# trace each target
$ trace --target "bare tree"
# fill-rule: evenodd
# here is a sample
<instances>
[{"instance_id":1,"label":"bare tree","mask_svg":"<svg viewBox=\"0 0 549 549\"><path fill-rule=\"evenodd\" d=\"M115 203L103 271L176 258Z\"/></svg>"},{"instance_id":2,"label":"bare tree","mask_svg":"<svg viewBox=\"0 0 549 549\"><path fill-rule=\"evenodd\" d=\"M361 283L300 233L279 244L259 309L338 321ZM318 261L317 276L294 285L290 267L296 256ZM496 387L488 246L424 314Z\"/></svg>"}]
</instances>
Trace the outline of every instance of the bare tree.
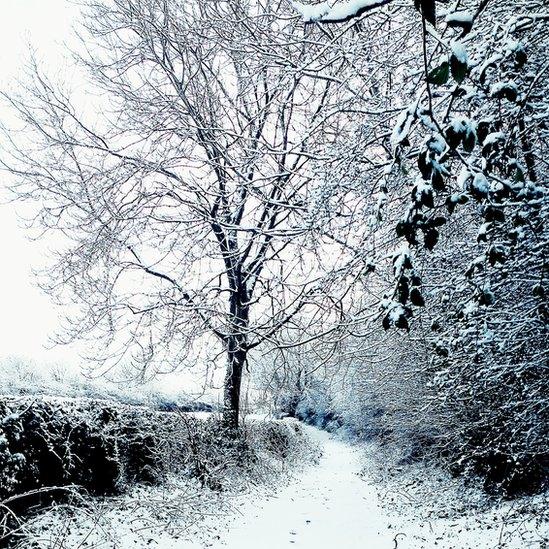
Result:
<instances>
[{"instance_id":1,"label":"bare tree","mask_svg":"<svg viewBox=\"0 0 549 549\"><path fill-rule=\"evenodd\" d=\"M318 198L308 165L344 128L345 120L337 116L342 94L349 94L336 76L342 67L334 62L323 70L321 78L308 78L306 69L315 62L317 50L302 40L296 17L281 21L271 9L272 2L189 2L157 0L113 0L106 2L88 2L82 41L88 53L77 57L90 73L90 96L100 90L95 113L77 106L63 88L49 80L33 62L28 80L19 93L4 95L25 125L24 142L7 131L8 154L2 164L16 177L15 189L19 196L43 205L35 221L42 229L60 231L66 236L46 288L63 303L71 302L80 313L71 316L66 339L89 338L102 342L95 358L105 364L126 361L138 366L164 368L167 361L181 367L192 355L213 361L224 353L227 361L224 402L228 422L238 424L241 379L251 350L270 340L299 313L307 313L309 332L319 334L328 322L340 319L360 265L358 248L350 244L353 223L342 223L344 236L335 239L311 213L311 205ZM339 205L330 214L345 220L346 203Z\"/></svg>"}]
</instances>

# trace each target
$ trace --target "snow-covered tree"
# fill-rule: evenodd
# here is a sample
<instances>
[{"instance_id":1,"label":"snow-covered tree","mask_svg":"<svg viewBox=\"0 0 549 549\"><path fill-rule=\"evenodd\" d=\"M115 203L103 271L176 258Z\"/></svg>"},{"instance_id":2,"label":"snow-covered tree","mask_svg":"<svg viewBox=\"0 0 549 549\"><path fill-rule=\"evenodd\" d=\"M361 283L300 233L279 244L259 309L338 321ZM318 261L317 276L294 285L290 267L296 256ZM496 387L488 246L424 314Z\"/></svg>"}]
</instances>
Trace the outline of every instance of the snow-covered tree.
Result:
<instances>
[{"instance_id":1,"label":"snow-covered tree","mask_svg":"<svg viewBox=\"0 0 549 549\"><path fill-rule=\"evenodd\" d=\"M64 234L47 288L63 302L72 304L66 336L102 342L93 346L94 357L108 366L121 361L143 368L181 367L196 357L208 364L226 356L225 407L228 421L237 424L241 381L251 349L276 339L277 332L302 312L309 316L305 331L316 334L341 317L362 262L355 258L362 252L349 240L358 225L348 224L349 204L326 210L329 219L317 217L314 205L321 202L309 166L336 136L345 133L346 109L357 97L340 81L341 67L336 63L322 69L322 78L310 78L311 71L319 75L319 46L303 42L297 19L281 22L273 13L271 2L193 2L154 0L114 0L103 2L88 1L83 36L85 52L78 57L90 78L89 98L94 107L81 108L61 86L49 80L34 63L23 89L5 96L25 126L26 138L7 130L9 155L3 155L3 164L15 178L14 188L20 197L43 205L35 221L40 228ZM331 219L341 218L336 239Z\"/></svg>"}]
</instances>

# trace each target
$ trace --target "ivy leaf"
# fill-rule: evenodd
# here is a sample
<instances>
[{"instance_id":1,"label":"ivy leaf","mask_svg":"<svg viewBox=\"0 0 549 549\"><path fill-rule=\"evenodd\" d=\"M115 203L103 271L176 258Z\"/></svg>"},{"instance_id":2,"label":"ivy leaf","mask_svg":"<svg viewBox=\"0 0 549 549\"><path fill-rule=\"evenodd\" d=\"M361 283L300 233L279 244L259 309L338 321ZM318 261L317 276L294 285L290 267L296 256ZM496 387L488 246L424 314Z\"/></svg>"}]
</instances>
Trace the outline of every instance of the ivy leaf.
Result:
<instances>
[{"instance_id":1,"label":"ivy leaf","mask_svg":"<svg viewBox=\"0 0 549 549\"><path fill-rule=\"evenodd\" d=\"M446 217L442 216L436 216L432 221L433 226L438 227L443 226L446 222L447 221Z\"/></svg>"},{"instance_id":2,"label":"ivy leaf","mask_svg":"<svg viewBox=\"0 0 549 549\"><path fill-rule=\"evenodd\" d=\"M421 285L422 283L421 278L417 275L412 275L411 280L411 285L416 287Z\"/></svg>"},{"instance_id":3,"label":"ivy leaf","mask_svg":"<svg viewBox=\"0 0 549 549\"><path fill-rule=\"evenodd\" d=\"M533 285L532 292L534 296L542 298L545 297L545 291L544 287L540 284Z\"/></svg>"},{"instance_id":4,"label":"ivy leaf","mask_svg":"<svg viewBox=\"0 0 549 549\"><path fill-rule=\"evenodd\" d=\"M428 83L436 85L443 85L447 83L449 79L450 73L450 65L448 61L444 61L443 63L429 72L427 79Z\"/></svg>"},{"instance_id":5,"label":"ivy leaf","mask_svg":"<svg viewBox=\"0 0 549 549\"><path fill-rule=\"evenodd\" d=\"M405 305L408 300L410 294L409 290L408 281L408 277L402 276L399 281L397 287L398 296L398 300L401 304Z\"/></svg>"},{"instance_id":6,"label":"ivy leaf","mask_svg":"<svg viewBox=\"0 0 549 549\"><path fill-rule=\"evenodd\" d=\"M431 184L434 190L439 191L437 192L442 192L446 190L446 187L442 175L439 171L435 171L432 176L431 180Z\"/></svg>"},{"instance_id":7,"label":"ivy leaf","mask_svg":"<svg viewBox=\"0 0 549 549\"><path fill-rule=\"evenodd\" d=\"M489 263L493 266L497 263L504 263L507 259L505 249L501 246L494 246L489 249L488 254L488 259Z\"/></svg>"},{"instance_id":8,"label":"ivy leaf","mask_svg":"<svg viewBox=\"0 0 549 549\"><path fill-rule=\"evenodd\" d=\"M459 145L462 139L462 134L460 131L456 131L456 129L451 125L445 130L444 135L445 139L451 149L456 149Z\"/></svg>"},{"instance_id":9,"label":"ivy leaf","mask_svg":"<svg viewBox=\"0 0 549 549\"><path fill-rule=\"evenodd\" d=\"M452 54L450 58L450 68L452 76L457 83L461 83L465 78L467 74L468 65L453 54Z\"/></svg>"},{"instance_id":10,"label":"ivy leaf","mask_svg":"<svg viewBox=\"0 0 549 549\"><path fill-rule=\"evenodd\" d=\"M455 199L451 196L449 196L446 200L446 206L450 215L454 212L457 205L457 200L453 200Z\"/></svg>"},{"instance_id":11,"label":"ivy leaf","mask_svg":"<svg viewBox=\"0 0 549 549\"><path fill-rule=\"evenodd\" d=\"M476 144L476 136L474 132L472 131L468 131L465 135L462 142L464 151L469 152L469 153L473 151Z\"/></svg>"},{"instance_id":12,"label":"ivy leaf","mask_svg":"<svg viewBox=\"0 0 549 549\"><path fill-rule=\"evenodd\" d=\"M408 320L412 315L412 310L408 307L403 307L402 310L394 320L394 325L396 328L403 329L409 332L409 325Z\"/></svg>"},{"instance_id":13,"label":"ivy leaf","mask_svg":"<svg viewBox=\"0 0 549 549\"><path fill-rule=\"evenodd\" d=\"M498 222L503 223L505 220L505 214L502 208L497 208L493 206L487 206L483 213L484 219L485 217L486 222Z\"/></svg>"},{"instance_id":14,"label":"ivy leaf","mask_svg":"<svg viewBox=\"0 0 549 549\"><path fill-rule=\"evenodd\" d=\"M524 47L521 47L515 51L515 62L516 68L521 68L526 64L527 60L527 55L524 49Z\"/></svg>"},{"instance_id":15,"label":"ivy leaf","mask_svg":"<svg viewBox=\"0 0 549 549\"><path fill-rule=\"evenodd\" d=\"M491 94L495 97L499 99L506 99L511 102L516 102L518 95L518 89L516 84L512 80L507 82L499 83L492 87Z\"/></svg>"},{"instance_id":16,"label":"ivy leaf","mask_svg":"<svg viewBox=\"0 0 549 549\"><path fill-rule=\"evenodd\" d=\"M410 296L410 302L415 306L419 307L423 307L425 306L425 302L423 297L419 289L415 287L411 289Z\"/></svg>"},{"instance_id":17,"label":"ivy leaf","mask_svg":"<svg viewBox=\"0 0 549 549\"><path fill-rule=\"evenodd\" d=\"M525 182L525 178L523 170L519 167L517 165L515 176L515 178L514 178L516 182L520 182L524 183Z\"/></svg>"},{"instance_id":18,"label":"ivy leaf","mask_svg":"<svg viewBox=\"0 0 549 549\"><path fill-rule=\"evenodd\" d=\"M428 180L431 175L432 171L432 164L428 155L428 151L422 151L418 156L418 162L417 160L418 167L423 177L423 179Z\"/></svg>"},{"instance_id":19,"label":"ivy leaf","mask_svg":"<svg viewBox=\"0 0 549 549\"><path fill-rule=\"evenodd\" d=\"M483 289L485 290L482 290L479 296L479 302L481 305L488 306L492 305L495 301L495 297L493 293L488 289Z\"/></svg>"},{"instance_id":20,"label":"ivy leaf","mask_svg":"<svg viewBox=\"0 0 549 549\"><path fill-rule=\"evenodd\" d=\"M424 243L425 247L429 250L433 250L433 249L437 243L439 238L439 233L436 229L432 228L430 228L425 232L424 237Z\"/></svg>"}]
</instances>

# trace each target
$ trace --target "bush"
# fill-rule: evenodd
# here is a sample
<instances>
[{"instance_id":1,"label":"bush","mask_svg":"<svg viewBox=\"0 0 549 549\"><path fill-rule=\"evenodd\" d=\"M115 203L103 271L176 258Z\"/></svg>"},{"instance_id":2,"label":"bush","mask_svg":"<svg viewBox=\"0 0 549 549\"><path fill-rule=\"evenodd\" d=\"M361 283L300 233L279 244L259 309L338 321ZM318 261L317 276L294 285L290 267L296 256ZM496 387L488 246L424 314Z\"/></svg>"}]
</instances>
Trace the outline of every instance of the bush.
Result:
<instances>
[{"instance_id":1,"label":"bush","mask_svg":"<svg viewBox=\"0 0 549 549\"><path fill-rule=\"evenodd\" d=\"M54 491L48 489L77 485L93 495L119 494L135 483L160 483L170 474L192 477L212 489L221 490L225 481L231 476L231 470L251 470L260 460L260 453L265 452L279 460L289 457L303 442L298 426L290 427L280 423L247 425L236 434L227 432L217 417L201 420L179 412L161 412L147 408L95 400L2 397L0 401L0 500L33 491L40 491L35 498L37 504L47 502ZM25 498L25 507L30 501Z\"/></svg>"}]
</instances>

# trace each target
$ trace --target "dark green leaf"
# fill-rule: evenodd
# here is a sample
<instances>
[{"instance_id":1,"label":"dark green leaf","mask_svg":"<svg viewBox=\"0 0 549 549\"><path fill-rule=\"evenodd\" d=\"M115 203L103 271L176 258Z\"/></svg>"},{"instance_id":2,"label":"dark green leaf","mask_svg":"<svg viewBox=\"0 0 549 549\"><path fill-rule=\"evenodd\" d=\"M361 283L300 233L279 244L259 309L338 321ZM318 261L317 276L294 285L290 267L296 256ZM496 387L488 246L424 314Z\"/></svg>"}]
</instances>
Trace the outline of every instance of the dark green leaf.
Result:
<instances>
[{"instance_id":1,"label":"dark green leaf","mask_svg":"<svg viewBox=\"0 0 549 549\"><path fill-rule=\"evenodd\" d=\"M423 177L423 179L428 180L431 175L432 171L432 164L428 155L428 151L422 151L418 156L418 167Z\"/></svg>"},{"instance_id":2,"label":"dark green leaf","mask_svg":"<svg viewBox=\"0 0 549 549\"><path fill-rule=\"evenodd\" d=\"M488 205L484 211L484 217L487 222L494 222L492 221L501 222L505 222L505 214L502 208L493 207Z\"/></svg>"},{"instance_id":3,"label":"dark green leaf","mask_svg":"<svg viewBox=\"0 0 549 549\"><path fill-rule=\"evenodd\" d=\"M467 72L468 67L467 63L464 63L457 58L453 53L450 58L450 68L452 76L457 83L461 83L465 79Z\"/></svg>"},{"instance_id":4,"label":"dark green leaf","mask_svg":"<svg viewBox=\"0 0 549 549\"><path fill-rule=\"evenodd\" d=\"M463 137L462 133L455 130L453 126L449 126L445 131L444 135L445 139L448 144L452 149L456 149L460 143Z\"/></svg>"},{"instance_id":5,"label":"dark green leaf","mask_svg":"<svg viewBox=\"0 0 549 549\"><path fill-rule=\"evenodd\" d=\"M422 283L420 276L414 275L411 278L411 285L416 287L421 285Z\"/></svg>"},{"instance_id":6,"label":"dark green leaf","mask_svg":"<svg viewBox=\"0 0 549 549\"><path fill-rule=\"evenodd\" d=\"M432 176L431 180L431 184L434 190L438 192L442 192L446 190L446 186L443 179L442 175L439 171L435 171Z\"/></svg>"},{"instance_id":7,"label":"dark green leaf","mask_svg":"<svg viewBox=\"0 0 549 549\"><path fill-rule=\"evenodd\" d=\"M426 231L424 235L424 244L427 249L432 250L437 243L439 238L439 233L436 229L432 228Z\"/></svg>"},{"instance_id":8,"label":"dark green leaf","mask_svg":"<svg viewBox=\"0 0 549 549\"><path fill-rule=\"evenodd\" d=\"M447 220L446 219L444 216L436 216L432 221L433 226L438 227L439 227L445 224Z\"/></svg>"},{"instance_id":9,"label":"dark green leaf","mask_svg":"<svg viewBox=\"0 0 549 549\"><path fill-rule=\"evenodd\" d=\"M517 68L522 68L527 61L527 55L524 49L522 47L515 51L515 63Z\"/></svg>"},{"instance_id":10,"label":"dark green leaf","mask_svg":"<svg viewBox=\"0 0 549 549\"><path fill-rule=\"evenodd\" d=\"M466 152L471 152L473 151L476 144L476 136L474 132L472 131L468 131L465 135L462 142L463 143L463 147Z\"/></svg>"},{"instance_id":11,"label":"dark green leaf","mask_svg":"<svg viewBox=\"0 0 549 549\"><path fill-rule=\"evenodd\" d=\"M489 290L483 290L480 295L479 298L479 304L487 306L492 305L495 301L495 297L493 293Z\"/></svg>"},{"instance_id":12,"label":"dark green leaf","mask_svg":"<svg viewBox=\"0 0 549 549\"><path fill-rule=\"evenodd\" d=\"M415 306L419 307L423 307L425 306L425 302L423 297L421 293L417 287L413 287L410 293L410 302Z\"/></svg>"},{"instance_id":13,"label":"dark green leaf","mask_svg":"<svg viewBox=\"0 0 549 549\"><path fill-rule=\"evenodd\" d=\"M532 289L533 295L537 297L543 298L545 295L545 291L544 287L540 284L536 284Z\"/></svg>"},{"instance_id":14,"label":"dark green leaf","mask_svg":"<svg viewBox=\"0 0 549 549\"><path fill-rule=\"evenodd\" d=\"M450 65L448 61L444 61L443 63L429 72L427 79L428 82L435 85L443 85L447 83L449 79L450 73Z\"/></svg>"}]
</instances>

